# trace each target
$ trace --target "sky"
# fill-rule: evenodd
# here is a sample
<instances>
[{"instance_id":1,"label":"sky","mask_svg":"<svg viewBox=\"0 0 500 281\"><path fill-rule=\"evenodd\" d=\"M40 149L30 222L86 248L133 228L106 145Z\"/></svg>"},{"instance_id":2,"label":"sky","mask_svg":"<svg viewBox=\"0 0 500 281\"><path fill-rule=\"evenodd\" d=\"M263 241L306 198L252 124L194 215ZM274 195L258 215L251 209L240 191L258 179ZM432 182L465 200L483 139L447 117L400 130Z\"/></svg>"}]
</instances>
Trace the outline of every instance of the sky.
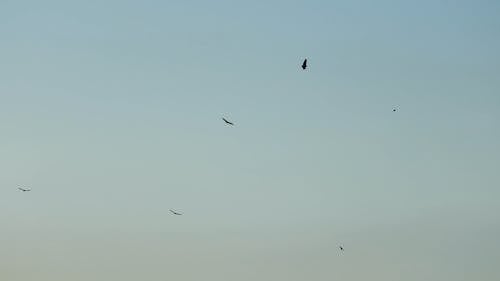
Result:
<instances>
[{"instance_id":1,"label":"sky","mask_svg":"<svg viewBox=\"0 0 500 281\"><path fill-rule=\"evenodd\" d=\"M388 1L318 1L198 1L110 0L68 1L0 0L0 279L8 281L213 280L290 280L459 281L500 279L500 174L500 1ZM306 72L299 68L305 57L310 61ZM234 127L224 125L222 116L236 123ZM32 192L19 192L18 187L32 188ZM181 212L182 216L171 215L169 208Z\"/></svg>"}]
</instances>

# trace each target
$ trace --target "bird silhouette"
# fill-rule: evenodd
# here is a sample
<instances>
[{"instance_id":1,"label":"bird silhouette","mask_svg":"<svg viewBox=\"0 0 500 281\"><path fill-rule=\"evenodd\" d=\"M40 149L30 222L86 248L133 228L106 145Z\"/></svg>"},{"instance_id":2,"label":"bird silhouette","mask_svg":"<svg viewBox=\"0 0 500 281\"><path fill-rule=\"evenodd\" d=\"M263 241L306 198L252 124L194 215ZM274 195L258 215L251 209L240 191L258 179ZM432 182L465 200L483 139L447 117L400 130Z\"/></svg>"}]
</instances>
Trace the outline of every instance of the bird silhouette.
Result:
<instances>
[{"instance_id":1,"label":"bird silhouette","mask_svg":"<svg viewBox=\"0 0 500 281\"><path fill-rule=\"evenodd\" d=\"M222 119L226 124L234 126L234 123L233 123L229 121L223 117Z\"/></svg>"},{"instance_id":2,"label":"bird silhouette","mask_svg":"<svg viewBox=\"0 0 500 281\"><path fill-rule=\"evenodd\" d=\"M176 215L182 215L182 214L177 212L170 209L169 211L173 214Z\"/></svg>"},{"instance_id":3,"label":"bird silhouette","mask_svg":"<svg viewBox=\"0 0 500 281\"><path fill-rule=\"evenodd\" d=\"M307 59L304 59L304 60L301 66L304 71L307 67Z\"/></svg>"},{"instance_id":4,"label":"bird silhouette","mask_svg":"<svg viewBox=\"0 0 500 281\"><path fill-rule=\"evenodd\" d=\"M344 251L344 248L341 246L339 246L339 249L342 251Z\"/></svg>"},{"instance_id":5,"label":"bird silhouette","mask_svg":"<svg viewBox=\"0 0 500 281\"><path fill-rule=\"evenodd\" d=\"M398 110L395 108L394 107L392 111L395 112Z\"/></svg>"},{"instance_id":6,"label":"bird silhouette","mask_svg":"<svg viewBox=\"0 0 500 281\"><path fill-rule=\"evenodd\" d=\"M23 192L28 192L32 190L30 189L20 188L20 186L18 189Z\"/></svg>"}]
</instances>

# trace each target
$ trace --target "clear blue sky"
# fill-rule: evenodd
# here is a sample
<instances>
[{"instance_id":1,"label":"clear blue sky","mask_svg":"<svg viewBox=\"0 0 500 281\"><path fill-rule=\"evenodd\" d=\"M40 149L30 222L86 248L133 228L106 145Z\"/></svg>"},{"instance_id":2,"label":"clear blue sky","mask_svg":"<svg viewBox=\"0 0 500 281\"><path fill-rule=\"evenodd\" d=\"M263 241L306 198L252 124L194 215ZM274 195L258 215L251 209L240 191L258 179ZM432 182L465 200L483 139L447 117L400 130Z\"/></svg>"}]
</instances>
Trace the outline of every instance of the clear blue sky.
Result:
<instances>
[{"instance_id":1,"label":"clear blue sky","mask_svg":"<svg viewBox=\"0 0 500 281\"><path fill-rule=\"evenodd\" d=\"M500 2L496 1L32 1L0 1L0 279L5 281L218 280L320 280L491 281L500 279L500 173ZM299 68L303 58L308 57L310 68L305 72ZM224 126L222 115L237 123L235 127ZM19 193L18 186L32 187L32 192ZM184 216L171 216L169 209L179 210ZM347 249L340 254L339 243Z\"/></svg>"}]
</instances>

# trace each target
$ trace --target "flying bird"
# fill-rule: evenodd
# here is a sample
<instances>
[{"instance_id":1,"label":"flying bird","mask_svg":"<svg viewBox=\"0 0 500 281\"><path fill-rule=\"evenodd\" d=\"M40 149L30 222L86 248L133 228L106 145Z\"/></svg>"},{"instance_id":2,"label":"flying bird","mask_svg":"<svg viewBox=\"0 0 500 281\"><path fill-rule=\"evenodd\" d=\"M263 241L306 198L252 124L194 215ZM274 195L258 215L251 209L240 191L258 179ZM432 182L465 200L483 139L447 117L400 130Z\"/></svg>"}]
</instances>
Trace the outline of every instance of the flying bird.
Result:
<instances>
[{"instance_id":1,"label":"flying bird","mask_svg":"<svg viewBox=\"0 0 500 281\"><path fill-rule=\"evenodd\" d=\"M234 123L233 123L229 121L223 117L222 119L226 124L234 126Z\"/></svg>"},{"instance_id":2,"label":"flying bird","mask_svg":"<svg viewBox=\"0 0 500 281\"><path fill-rule=\"evenodd\" d=\"M172 214L177 215L182 215L182 214L172 210L169 210Z\"/></svg>"},{"instance_id":3,"label":"flying bird","mask_svg":"<svg viewBox=\"0 0 500 281\"><path fill-rule=\"evenodd\" d=\"M18 189L23 192L28 192L32 190L30 189L20 188L20 186Z\"/></svg>"},{"instance_id":4,"label":"flying bird","mask_svg":"<svg viewBox=\"0 0 500 281\"><path fill-rule=\"evenodd\" d=\"M398 110L395 108L394 107L392 111L395 112Z\"/></svg>"},{"instance_id":5,"label":"flying bird","mask_svg":"<svg viewBox=\"0 0 500 281\"><path fill-rule=\"evenodd\" d=\"M339 249L342 251L344 251L344 248L341 246L339 246Z\"/></svg>"},{"instance_id":6,"label":"flying bird","mask_svg":"<svg viewBox=\"0 0 500 281\"><path fill-rule=\"evenodd\" d=\"M305 59L302 64L301 66L304 71L307 67L307 59Z\"/></svg>"}]
</instances>

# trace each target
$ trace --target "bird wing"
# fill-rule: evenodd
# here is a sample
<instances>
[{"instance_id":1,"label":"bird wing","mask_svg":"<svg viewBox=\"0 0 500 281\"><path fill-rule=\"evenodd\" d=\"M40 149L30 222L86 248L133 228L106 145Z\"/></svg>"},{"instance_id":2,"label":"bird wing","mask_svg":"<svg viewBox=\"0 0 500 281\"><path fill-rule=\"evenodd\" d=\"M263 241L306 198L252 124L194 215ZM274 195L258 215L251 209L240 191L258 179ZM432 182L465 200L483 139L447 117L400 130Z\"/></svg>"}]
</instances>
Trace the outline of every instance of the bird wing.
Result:
<instances>
[{"instance_id":1,"label":"bird wing","mask_svg":"<svg viewBox=\"0 0 500 281\"><path fill-rule=\"evenodd\" d=\"M227 124L234 125L233 123L224 118L222 118Z\"/></svg>"}]
</instances>

